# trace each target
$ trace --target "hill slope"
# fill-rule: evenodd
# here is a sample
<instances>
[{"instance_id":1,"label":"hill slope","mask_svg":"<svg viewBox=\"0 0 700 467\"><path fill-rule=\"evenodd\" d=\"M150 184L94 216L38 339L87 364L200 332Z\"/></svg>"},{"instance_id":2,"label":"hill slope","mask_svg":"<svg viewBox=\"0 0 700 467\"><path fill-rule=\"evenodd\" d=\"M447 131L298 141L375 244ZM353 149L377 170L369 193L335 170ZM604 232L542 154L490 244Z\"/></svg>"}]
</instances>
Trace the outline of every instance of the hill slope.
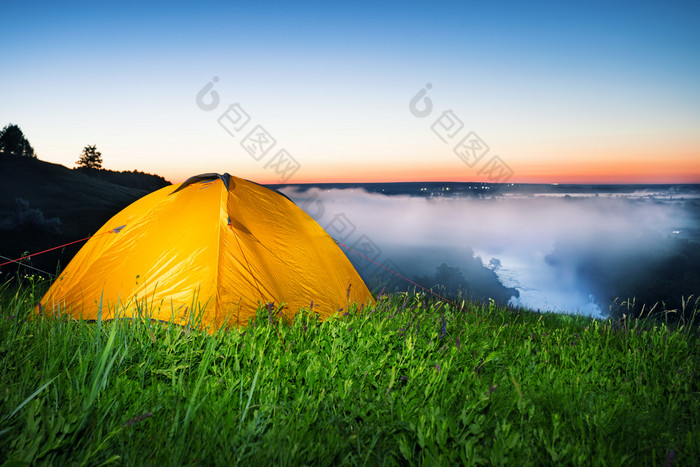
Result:
<instances>
[{"instance_id":1,"label":"hill slope","mask_svg":"<svg viewBox=\"0 0 700 467\"><path fill-rule=\"evenodd\" d=\"M0 255L7 258L17 258L25 252L35 252L85 237L93 233L112 216L129 204L151 191L117 184L122 174L113 172L97 177L59 165L35 159L11 156L0 153ZM36 257L29 264L54 273L59 261L64 266L83 244L78 244ZM145 174L123 173L125 184L134 185L134 177L142 177L141 185L157 188L168 184L163 178ZM1 272L6 273L12 271L5 266ZM104 180L109 175L110 181Z\"/></svg>"}]
</instances>

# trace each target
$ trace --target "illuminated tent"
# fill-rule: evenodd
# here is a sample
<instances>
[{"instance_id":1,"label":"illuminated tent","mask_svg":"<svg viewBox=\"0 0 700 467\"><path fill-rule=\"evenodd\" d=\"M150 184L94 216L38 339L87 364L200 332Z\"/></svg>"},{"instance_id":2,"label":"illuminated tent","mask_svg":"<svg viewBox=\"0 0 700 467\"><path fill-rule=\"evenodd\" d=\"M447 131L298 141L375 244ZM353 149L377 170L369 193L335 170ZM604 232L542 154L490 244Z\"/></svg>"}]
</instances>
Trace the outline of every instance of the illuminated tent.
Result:
<instances>
[{"instance_id":1,"label":"illuminated tent","mask_svg":"<svg viewBox=\"0 0 700 467\"><path fill-rule=\"evenodd\" d=\"M136 201L111 218L80 250L52 285L41 301L41 310L45 313L68 313L71 317L96 320L101 309L102 319L112 319L118 309L118 317L130 317L142 312L154 319L185 324L194 316L199 316L202 326L216 329L225 325L246 324L261 305L285 305L281 314L291 317L301 308L311 308L324 318L354 303L371 303L371 294L349 261L331 237L310 217L285 196L249 181L225 174L205 174L193 177L181 184L163 188Z\"/></svg>"}]
</instances>

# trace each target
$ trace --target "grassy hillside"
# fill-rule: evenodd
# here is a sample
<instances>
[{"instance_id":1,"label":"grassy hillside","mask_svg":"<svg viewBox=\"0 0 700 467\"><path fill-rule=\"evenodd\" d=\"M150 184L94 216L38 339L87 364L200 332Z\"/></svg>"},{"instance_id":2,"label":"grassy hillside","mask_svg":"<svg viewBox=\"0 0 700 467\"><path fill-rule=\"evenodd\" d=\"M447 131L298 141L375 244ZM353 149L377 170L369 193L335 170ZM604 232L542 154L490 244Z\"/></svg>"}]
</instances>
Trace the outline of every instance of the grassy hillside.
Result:
<instances>
[{"instance_id":1,"label":"grassy hillside","mask_svg":"<svg viewBox=\"0 0 700 467\"><path fill-rule=\"evenodd\" d=\"M0 462L17 461L35 464L202 465L339 465L421 464L438 465L692 465L700 458L700 350L697 345L697 322L672 327L653 321L605 322L563 315L533 313L485 304L467 304L463 310L413 294L379 297L376 307L350 311L321 323L312 316L300 314L292 324L278 323L276 316L263 311L249 327L209 333L141 319L91 323L27 316L39 292L26 286L19 291L6 287L0 298Z\"/></svg>"},{"instance_id":2,"label":"grassy hillside","mask_svg":"<svg viewBox=\"0 0 700 467\"><path fill-rule=\"evenodd\" d=\"M93 233L112 216L127 205L146 194L149 191L115 183L121 174L112 172L109 181L55 164L31 158L10 156L0 153L0 250L0 255L12 258L20 257L24 251L35 252L84 237ZM57 260L64 264L80 248L80 244L59 252L48 253L34 259L31 264L55 273ZM120 177L130 183L134 177L130 172ZM144 174L146 178L152 177Z\"/></svg>"}]
</instances>

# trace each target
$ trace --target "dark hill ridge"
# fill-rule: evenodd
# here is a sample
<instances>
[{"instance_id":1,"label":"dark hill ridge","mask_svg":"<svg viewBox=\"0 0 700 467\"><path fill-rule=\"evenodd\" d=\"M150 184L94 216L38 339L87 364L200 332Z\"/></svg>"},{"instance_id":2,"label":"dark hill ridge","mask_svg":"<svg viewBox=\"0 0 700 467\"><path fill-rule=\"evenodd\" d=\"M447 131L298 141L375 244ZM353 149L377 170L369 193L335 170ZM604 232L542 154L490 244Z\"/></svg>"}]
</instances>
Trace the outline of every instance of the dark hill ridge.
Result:
<instances>
[{"instance_id":1,"label":"dark hill ridge","mask_svg":"<svg viewBox=\"0 0 700 467\"><path fill-rule=\"evenodd\" d=\"M0 152L0 255L7 258L17 258L25 252L31 253L82 238L95 232L111 217L129 204L156 189L170 184L162 177L136 172L92 171L73 170L61 165L30 158L12 156ZM64 266L83 244L78 244L38 256L28 264L55 273L58 261ZM2 273L11 272L14 268L2 267Z\"/></svg>"},{"instance_id":2,"label":"dark hill ridge","mask_svg":"<svg viewBox=\"0 0 700 467\"><path fill-rule=\"evenodd\" d=\"M96 180L107 182L121 186L144 190L147 192L151 192L171 184L171 183L161 176L149 174L138 171L126 171L98 170L82 168L74 169L74 170Z\"/></svg>"}]
</instances>

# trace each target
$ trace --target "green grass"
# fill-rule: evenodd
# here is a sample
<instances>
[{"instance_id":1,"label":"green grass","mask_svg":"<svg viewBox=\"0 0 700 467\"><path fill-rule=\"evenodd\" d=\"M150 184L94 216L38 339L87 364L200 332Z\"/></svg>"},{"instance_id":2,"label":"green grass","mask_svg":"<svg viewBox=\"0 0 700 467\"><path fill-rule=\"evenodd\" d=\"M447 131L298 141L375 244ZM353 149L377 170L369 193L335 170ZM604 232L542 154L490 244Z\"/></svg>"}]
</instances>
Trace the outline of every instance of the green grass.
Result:
<instances>
[{"instance_id":1,"label":"green grass","mask_svg":"<svg viewBox=\"0 0 700 467\"><path fill-rule=\"evenodd\" d=\"M40 293L32 283L21 288L3 287L0 305L0 463L121 465L244 464L358 464L525 465L529 464L658 465L674 459L679 465L693 465L700 457L700 399L698 395L699 357L697 323L673 325L647 320L618 323L557 314L540 314L485 304L467 303L463 311L419 294L380 296L377 305L321 322L306 313L285 324L261 310L253 326L210 333L142 319L89 323L57 318L31 318L32 305Z\"/></svg>"}]
</instances>

